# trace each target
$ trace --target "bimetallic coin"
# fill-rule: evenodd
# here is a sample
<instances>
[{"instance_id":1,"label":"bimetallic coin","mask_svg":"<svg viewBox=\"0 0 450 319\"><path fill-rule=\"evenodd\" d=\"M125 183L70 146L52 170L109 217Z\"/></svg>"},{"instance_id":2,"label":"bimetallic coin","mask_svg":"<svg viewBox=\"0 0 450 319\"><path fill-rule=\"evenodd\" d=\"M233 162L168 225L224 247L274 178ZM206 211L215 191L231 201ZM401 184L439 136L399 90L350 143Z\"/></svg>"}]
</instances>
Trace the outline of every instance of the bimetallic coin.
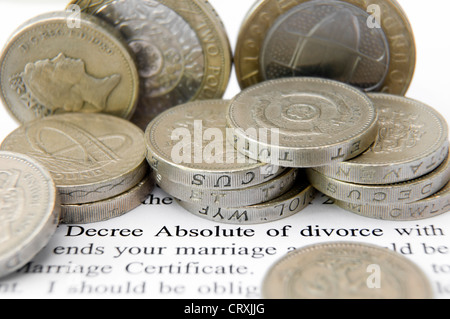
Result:
<instances>
[{"instance_id":1,"label":"bimetallic coin","mask_svg":"<svg viewBox=\"0 0 450 319\"><path fill-rule=\"evenodd\" d=\"M227 142L226 113L230 100L209 100L190 102L174 107L162 113L150 123L145 132L145 139L147 150L147 158L156 176L157 183L165 179L193 188L216 189L233 189L244 188L259 184L279 175L284 170L276 166L257 162L237 153L232 144Z\"/></svg>"},{"instance_id":2,"label":"bimetallic coin","mask_svg":"<svg viewBox=\"0 0 450 319\"><path fill-rule=\"evenodd\" d=\"M272 266L265 276L262 287L263 298L270 299L429 299L433 298L432 288L427 277L417 265L402 255L386 248L363 243L347 242L331 242L307 246L291 251Z\"/></svg>"},{"instance_id":3,"label":"bimetallic coin","mask_svg":"<svg viewBox=\"0 0 450 319\"><path fill-rule=\"evenodd\" d=\"M333 79L359 87L367 91L377 90L383 84L389 68L389 45L385 34L382 28L369 27L367 22L370 16L366 11L344 1L323 0L321 1L307 2L296 6L278 18L268 32L262 45L260 63L261 73L264 79L274 79L283 77L302 76L314 76Z\"/></svg>"},{"instance_id":4,"label":"bimetallic coin","mask_svg":"<svg viewBox=\"0 0 450 319\"><path fill-rule=\"evenodd\" d=\"M349 203L377 205L388 205L414 202L425 198L433 194L445 186L450 179L450 161L448 156L447 159L436 169L430 173L417 179L401 183L385 185L367 185L344 182L330 178L312 169L307 171L307 175L310 182L315 188L324 194L334 199L344 201Z\"/></svg>"},{"instance_id":5,"label":"bimetallic coin","mask_svg":"<svg viewBox=\"0 0 450 319\"><path fill-rule=\"evenodd\" d=\"M292 186L296 179L297 173L297 169L289 169L282 174L262 184L240 189L193 189L192 187L173 182L167 179L163 179L157 182L161 189L177 199L199 205L212 205L226 207L240 207L258 204L268 201L280 196L288 191Z\"/></svg>"},{"instance_id":6,"label":"bimetallic coin","mask_svg":"<svg viewBox=\"0 0 450 319\"><path fill-rule=\"evenodd\" d=\"M289 78L266 81L246 89L234 97L230 105L227 117L227 126L233 129L233 135L228 136L229 142L234 144L238 151L248 157L260 161L286 167L312 167L337 163L356 156L365 151L375 140L377 129L377 114L372 102L365 94L355 88L340 82L324 79L303 77L305 78Z\"/></svg>"},{"instance_id":7,"label":"bimetallic coin","mask_svg":"<svg viewBox=\"0 0 450 319\"><path fill-rule=\"evenodd\" d=\"M70 3L79 5L82 10L97 16L114 26L120 31L136 55L140 79L141 87L139 104L132 121L144 129L155 116L170 107L190 101L200 99L221 98L227 86L231 70L231 49L223 26L218 22L218 18L211 15L203 0L197 1L118 0L114 1L106 0L93 2L89 0L75 0Z\"/></svg>"},{"instance_id":8,"label":"bimetallic coin","mask_svg":"<svg viewBox=\"0 0 450 319\"><path fill-rule=\"evenodd\" d=\"M1 97L5 105L14 117L22 123L51 115L70 112L105 113L128 119L133 115L138 98L139 88L139 79L133 55L116 30L98 18L81 13L75 26L70 12L54 12L41 15L25 23L10 38L0 58L0 71Z\"/></svg>"},{"instance_id":9,"label":"bimetallic coin","mask_svg":"<svg viewBox=\"0 0 450 319\"><path fill-rule=\"evenodd\" d=\"M327 166L313 168L327 176L338 180L361 184L391 184L414 179L429 173L441 164L447 156L449 147L448 136L448 126L444 117L431 107L421 102L399 96L377 93L368 94L373 102L378 112L379 129L374 144L365 152L359 156L347 161Z\"/></svg>"},{"instance_id":10,"label":"bimetallic coin","mask_svg":"<svg viewBox=\"0 0 450 319\"><path fill-rule=\"evenodd\" d=\"M48 171L36 161L28 156L16 153L0 151L0 195L1 199L0 212L0 277L11 273L22 266L35 256L47 243L56 230L60 214L59 198L53 181Z\"/></svg>"},{"instance_id":11,"label":"bimetallic coin","mask_svg":"<svg viewBox=\"0 0 450 319\"><path fill-rule=\"evenodd\" d=\"M8 150L26 154L34 158L49 170L61 195L61 204L77 204L97 201L120 194L136 185L148 171L148 164L145 157L145 149L143 131L129 121L111 115L101 114L67 113L44 118L26 123L7 136L1 145L1 150Z\"/></svg>"},{"instance_id":12,"label":"bimetallic coin","mask_svg":"<svg viewBox=\"0 0 450 319\"><path fill-rule=\"evenodd\" d=\"M361 216L382 220L397 221L413 221L426 219L441 215L450 211L450 183L447 183L447 185L436 193L424 199L410 203L394 203L387 206L386 205L366 204L356 204L338 200L333 201L336 205L346 210L357 214Z\"/></svg>"},{"instance_id":13,"label":"bimetallic coin","mask_svg":"<svg viewBox=\"0 0 450 319\"><path fill-rule=\"evenodd\" d=\"M295 0L289 1L267 0L258 0L250 10L240 28L234 56L237 79L242 89L274 77L298 75L319 76L344 81L365 89L402 95L406 93L414 73L416 56L413 32L405 13L395 0L379 0L361 1L357 0L329 1Z\"/></svg>"},{"instance_id":14,"label":"bimetallic coin","mask_svg":"<svg viewBox=\"0 0 450 319\"><path fill-rule=\"evenodd\" d=\"M292 188L284 194L270 201L255 205L244 207L233 208L213 205L199 205L186 201L177 200L179 205L195 215L212 221L230 224L257 224L270 222L293 216L307 207L315 197L316 193L315 189L303 178L298 177Z\"/></svg>"},{"instance_id":15,"label":"bimetallic coin","mask_svg":"<svg viewBox=\"0 0 450 319\"><path fill-rule=\"evenodd\" d=\"M136 186L125 192L114 197L101 201L88 203L61 205L61 218L60 222L66 224L76 224L91 223L103 221L118 217L128 213L139 206L145 201L152 191L155 185L153 177L150 175L146 175Z\"/></svg>"}]
</instances>

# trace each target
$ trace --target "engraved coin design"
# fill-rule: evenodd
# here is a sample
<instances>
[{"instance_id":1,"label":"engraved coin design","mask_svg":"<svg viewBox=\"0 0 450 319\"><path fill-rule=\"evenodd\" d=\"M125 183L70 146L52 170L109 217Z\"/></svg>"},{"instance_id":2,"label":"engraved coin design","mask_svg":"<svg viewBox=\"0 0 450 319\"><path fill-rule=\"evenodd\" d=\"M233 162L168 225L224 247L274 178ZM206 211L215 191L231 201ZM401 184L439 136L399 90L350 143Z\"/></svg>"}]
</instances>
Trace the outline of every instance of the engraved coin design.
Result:
<instances>
[{"instance_id":1,"label":"engraved coin design","mask_svg":"<svg viewBox=\"0 0 450 319\"><path fill-rule=\"evenodd\" d=\"M421 220L441 215L450 211L450 183L447 183L443 188L434 194L424 199L410 203L393 203L389 205L361 204L350 203L339 200L334 200L334 203L338 206L346 210L357 214L361 216L382 220L399 221L410 221Z\"/></svg>"},{"instance_id":2,"label":"engraved coin design","mask_svg":"<svg viewBox=\"0 0 450 319\"><path fill-rule=\"evenodd\" d=\"M400 96L378 93L372 93L368 95L374 103L379 115L379 129L374 144L365 152L359 156L344 162L322 167L315 167L314 169L327 176L338 180L362 184L390 184L415 179L432 171L444 161L448 153L448 126L446 120L433 108L421 102Z\"/></svg>"},{"instance_id":3,"label":"engraved coin design","mask_svg":"<svg viewBox=\"0 0 450 319\"><path fill-rule=\"evenodd\" d=\"M417 265L402 255L382 247L362 243L344 242L331 242L307 246L290 252L271 267L264 278L262 289L264 298L271 299L428 299L433 297L432 289L427 277Z\"/></svg>"},{"instance_id":4,"label":"engraved coin design","mask_svg":"<svg viewBox=\"0 0 450 319\"><path fill-rule=\"evenodd\" d=\"M293 216L307 207L315 197L316 193L315 189L308 183L302 174L300 174L291 189L282 195L274 199L258 204L250 206L233 208L224 206L210 205L200 205L187 201L176 200L179 205L190 212L195 215L212 221L231 224L257 224L270 222Z\"/></svg>"},{"instance_id":5,"label":"engraved coin design","mask_svg":"<svg viewBox=\"0 0 450 319\"><path fill-rule=\"evenodd\" d=\"M55 231L59 222L60 212L59 198L53 181L48 171L34 159L22 154L10 152L0 151L0 276L4 276L21 267L37 254L48 242Z\"/></svg>"},{"instance_id":6,"label":"engraved coin design","mask_svg":"<svg viewBox=\"0 0 450 319\"><path fill-rule=\"evenodd\" d=\"M235 63L237 79L242 89L268 79L291 76L318 76L337 80L354 85L367 91L377 91L402 95L406 93L414 73L416 56L414 37L408 19L397 1L375 0L366 1L350 0L341 1L323 0L318 1L304 0L285 1L269 0L258 0L250 10L240 28L235 50Z\"/></svg>"},{"instance_id":7,"label":"engraved coin design","mask_svg":"<svg viewBox=\"0 0 450 319\"><path fill-rule=\"evenodd\" d=\"M291 188L295 181L297 174L297 169L288 169L278 176L260 184L244 188L236 189L209 189L203 188L199 189L195 189L189 186L173 182L167 179L162 179L157 182L160 188L177 199L199 205L211 205L227 207L239 207L258 204L269 201L284 194Z\"/></svg>"},{"instance_id":8,"label":"engraved coin design","mask_svg":"<svg viewBox=\"0 0 450 319\"><path fill-rule=\"evenodd\" d=\"M50 171L60 193L62 204L76 204L90 202L108 198L121 193L136 185L148 171L148 165L145 159L145 148L142 131L132 123L120 118L104 114L65 113L37 120L24 124L6 137L1 146L1 150L9 150L27 154L42 164Z\"/></svg>"},{"instance_id":9,"label":"engraved coin design","mask_svg":"<svg viewBox=\"0 0 450 319\"><path fill-rule=\"evenodd\" d=\"M226 33L216 17L211 17L209 7L205 5L204 1L172 1L138 0L97 1L75 0L70 3L80 6L83 11L93 14L108 22L121 32L136 56L141 86L139 104L132 121L144 129L151 120L157 115L170 107L197 99L218 98L222 96L227 84L231 66L231 54Z\"/></svg>"},{"instance_id":10,"label":"engraved coin design","mask_svg":"<svg viewBox=\"0 0 450 319\"><path fill-rule=\"evenodd\" d=\"M308 77L303 78L289 78L266 81L246 89L233 98L227 116L227 125L234 130L233 136L229 139L241 153L253 159L286 167L312 167L341 161L358 155L367 149L375 139L377 127L377 114L372 103L365 94L350 86L336 81ZM262 134L260 130L268 130L267 135Z\"/></svg>"},{"instance_id":11,"label":"engraved coin design","mask_svg":"<svg viewBox=\"0 0 450 319\"><path fill-rule=\"evenodd\" d=\"M437 168L430 173L416 179L400 183L385 185L367 185L345 182L330 178L312 169L307 170L307 175L310 182L315 188L324 194L338 200L344 201L349 203L366 204L389 205L395 203L411 203L425 198L435 193L445 186L450 179L450 163L447 155L447 159Z\"/></svg>"},{"instance_id":12,"label":"engraved coin design","mask_svg":"<svg viewBox=\"0 0 450 319\"><path fill-rule=\"evenodd\" d=\"M327 1L306 2L293 8L277 19L266 36L261 49L261 68L262 76L266 79L274 79L282 77L301 76L315 76L334 79L359 87L367 91L377 90L382 84L389 69L389 49L386 37L381 28L369 28L367 22L369 15L366 11L345 2Z\"/></svg>"},{"instance_id":13,"label":"engraved coin design","mask_svg":"<svg viewBox=\"0 0 450 319\"><path fill-rule=\"evenodd\" d=\"M176 106L162 113L149 124L145 132L145 138L147 149L147 159L156 175L157 182L167 180L194 188L220 189L225 188L233 189L248 187L261 183L280 174L283 170L276 166L251 160L239 154L227 140L226 122L225 117L230 101L226 100L210 100L206 101L195 101Z\"/></svg>"},{"instance_id":14,"label":"engraved coin design","mask_svg":"<svg viewBox=\"0 0 450 319\"><path fill-rule=\"evenodd\" d=\"M85 14L80 14L80 28L71 28L68 22L69 12L53 12L38 16L19 27L9 40L0 58L1 76L1 98L12 115L21 123L51 115L69 112L105 113L128 119L134 114L139 90L139 79L134 59L128 47L114 28L99 19Z\"/></svg>"},{"instance_id":15,"label":"engraved coin design","mask_svg":"<svg viewBox=\"0 0 450 319\"><path fill-rule=\"evenodd\" d=\"M153 177L148 174L134 187L121 194L107 199L94 202L79 204L73 204L61 205L61 223L72 224L78 224L91 223L103 221L118 217L128 213L142 204L147 198L149 196L155 185Z\"/></svg>"}]
</instances>

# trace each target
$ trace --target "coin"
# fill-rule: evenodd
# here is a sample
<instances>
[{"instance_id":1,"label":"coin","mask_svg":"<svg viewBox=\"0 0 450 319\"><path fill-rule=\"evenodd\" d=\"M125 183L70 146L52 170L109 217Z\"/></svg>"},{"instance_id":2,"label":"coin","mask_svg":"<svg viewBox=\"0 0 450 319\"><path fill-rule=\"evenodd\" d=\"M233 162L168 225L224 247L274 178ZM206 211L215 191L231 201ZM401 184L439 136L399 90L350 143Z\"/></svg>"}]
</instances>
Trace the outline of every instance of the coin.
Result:
<instances>
[{"instance_id":1,"label":"coin","mask_svg":"<svg viewBox=\"0 0 450 319\"><path fill-rule=\"evenodd\" d=\"M265 275L262 287L263 297L267 299L428 299L433 298L433 292L428 278L416 264L402 255L388 249L369 244L352 242L330 242L307 246L291 251L274 264Z\"/></svg>"},{"instance_id":2,"label":"coin","mask_svg":"<svg viewBox=\"0 0 450 319\"><path fill-rule=\"evenodd\" d=\"M74 26L70 12L51 12L36 17L28 21L13 34L6 45L0 58L0 70L1 97L5 105L15 119L22 123L47 116L69 112L106 113L128 119L133 115L137 101L139 90L139 79L133 55L114 28L97 18L82 13Z\"/></svg>"},{"instance_id":3,"label":"coin","mask_svg":"<svg viewBox=\"0 0 450 319\"><path fill-rule=\"evenodd\" d=\"M450 183L447 183L444 188L443 188L434 194L424 199L410 203L394 203L389 205L363 204L356 204L338 200L334 200L334 203L338 206L346 210L357 214L361 216L377 219L395 221L410 221L421 220L441 215L450 211Z\"/></svg>"},{"instance_id":4,"label":"coin","mask_svg":"<svg viewBox=\"0 0 450 319\"><path fill-rule=\"evenodd\" d=\"M260 60L261 73L264 79L272 79L295 76L315 76L333 79L359 87L367 91L378 90L383 83L389 70L389 45L385 34L382 28L369 27L367 23L369 15L366 11L346 2L338 2L334 0L308 2L295 6L277 19L269 30L261 47Z\"/></svg>"},{"instance_id":5,"label":"coin","mask_svg":"<svg viewBox=\"0 0 450 319\"><path fill-rule=\"evenodd\" d=\"M111 115L101 114L67 113L56 115L26 123L8 135L0 146L1 150L8 150L26 154L34 158L49 170L61 195L61 204L77 204L97 201L120 194L136 185L148 171L148 164L145 157L145 148L142 130L128 121Z\"/></svg>"},{"instance_id":6,"label":"coin","mask_svg":"<svg viewBox=\"0 0 450 319\"><path fill-rule=\"evenodd\" d=\"M60 214L59 198L53 181L48 171L34 159L22 154L0 151L0 194L1 198L0 213L0 277L11 273L22 266L35 256L47 243L56 230Z\"/></svg>"},{"instance_id":7,"label":"coin","mask_svg":"<svg viewBox=\"0 0 450 319\"><path fill-rule=\"evenodd\" d=\"M250 206L233 208L221 206L209 205L199 205L186 201L177 200L178 204L185 209L195 215L205 219L217 222L232 224L257 224L271 222L292 216L306 208L314 198L316 194L315 190L301 175L296 181L289 191L278 197L269 201Z\"/></svg>"},{"instance_id":8,"label":"coin","mask_svg":"<svg viewBox=\"0 0 450 319\"><path fill-rule=\"evenodd\" d=\"M372 92L369 96L373 102L378 112L379 131L373 145L365 152L359 156L347 161L323 167L315 167L314 169L327 176L338 180L361 184L391 184L418 178L430 172L440 165L447 156L449 147L447 122L443 116L431 107L421 102L399 96Z\"/></svg>"},{"instance_id":9,"label":"coin","mask_svg":"<svg viewBox=\"0 0 450 319\"><path fill-rule=\"evenodd\" d=\"M192 188L219 189L233 189L244 188L259 184L279 175L284 170L274 165L261 163L248 159L236 152L232 144L228 143L226 137L227 133L225 116L230 100L195 101L176 106L162 113L149 124L145 132L145 139L147 150L147 159L155 174L157 182L166 179Z\"/></svg>"},{"instance_id":10,"label":"coin","mask_svg":"<svg viewBox=\"0 0 450 319\"><path fill-rule=\"evenodd\" d=\"M233 129L233 135L228 136L229 142L233 143L239 152L250 158L260 161L286 167L314 167L343 161L356 156L365 151L375 140L377 129L377 114L372 102L365 94L355 88L340 82L324 79L303 77L305 78L288 78L266 81L253 86L242 91L232 99L227 116L227 125Z\"/></svg>"},{"instance_id":11,"label":"coin","mask_svg":"<svg viewBox=\"0 0 450 319\"><path fill-rule=\"evenodd\" d=\"M101 201L79 204L73 204L61 205L61 218L60 222L66 224L78 224L91 223L103 221L118 217L128 213L139 206L145 201L152 191L155 185L153 177L149 174L148 174L134 187L119 195Z\"/></svg>"},{"instance_id":12,"label":"coin","mask_svg":"<svg viewBox=\"0 0 450 319\"><path fill-rule=\"evenodd\" d=\"M417 179L401 183L385 185L367 185L344 182L330 178L312 169L307 171L307 175L310 182L315 188L324 194L334 199L356 204L383 205L410 203L423 199L433 194L445 186L450 179L450 161L448 156L447 159L437 168L430 173Z\"/></svg>"},{"instance_id":13,"label":"coin","mask_svg":"<svg viewBox=\"0 0 450 319\"><path fill-rule=\"evenodd\" d=\"M190 202L199 205L214 205L226 207L239 207L257 204L268 201L280 196L291 188L295 181L297 174L297 169L288 169L280 175L261 184L239 189L205 189L201 188L195 189L191 187L174 182L164 178L157 182L161 189L177 199Z\"/></svg>"},{"instance_id":14,"label":"coin","mask_svg":"<svg viewBox=\"0 0 450 319\"><path fill-rule=\"evenodd\" d=\"M221 98L227 86L231 70L231 49L224 28L209 12L202 1L184 1L128 0L115 1L107 0L93 2L89 0L75 0L70 3L79 5L81 10L96 15L116 27L121 32L136 55L140 77L141 91L138 107L132 121L144 129L155 116L170 107L190 101L200 99Z\"/></svg>"},{"instance_id":15,"label":"coin","mask_svg":"<svg viewBox=\"0 0 450 319\"><path fill-rule=\"evenodd\" d=\"M336 76L335 71L344 66L353 58L355 69L358 65L364 68L363 75L350 83L359 83L362 87L376 89L376 91L402 95L406 93L414 73L416 56L414 35L406 15L396 0L373 0L367 1L351 0L326 2L328 8L332 7L330 11L324 10L324 2L305 0L282 1L272 0L259 0L249 11L240 28L234 55L236 74L240 87L243 89L267 79L261 71L264 66L260 61L268 61L262 52L264 41L268 37L265 50L269 49L272 36L275 40L281 40L273 24L282 24L288 15L288 10L299 11L303 18L296 22L301 29L292 34L292 38L298 37L298 42L294 44L292 39L293 48L289 47L285 41L278 47L273 46L273 50L269 52L275 60L288 61L288 65L301 68L303 75L326 76L332 78ZM362 35L375 33L375 37L370 45L365 45L369 40ZM387 61L387 68L378 62L374 63L373 56L381 57L380 61ZM368 29L363 26L364 14L366 18ZM375 66L378 71L375 78L373 74ZM382 55L383 46L388 57ZM346 75L355 75L351 69ZM371 51L377 46L380 52ZM373 61L367 65L363 64L369 60ZM354 14L359 9L359 15ZM370 83L363 83L369 79ZM387 49L384 45L387 40Z\"/></svg>"}]
</instances>

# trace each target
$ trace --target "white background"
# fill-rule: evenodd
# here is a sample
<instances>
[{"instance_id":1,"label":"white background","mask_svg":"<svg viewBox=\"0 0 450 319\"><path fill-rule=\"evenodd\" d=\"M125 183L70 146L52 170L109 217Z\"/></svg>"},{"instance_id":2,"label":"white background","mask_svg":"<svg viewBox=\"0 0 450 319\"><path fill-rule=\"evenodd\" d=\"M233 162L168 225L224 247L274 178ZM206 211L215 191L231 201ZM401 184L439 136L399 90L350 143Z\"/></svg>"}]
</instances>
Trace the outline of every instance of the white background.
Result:
<instances>
[{"instance_id":1,"label":"white background","mask_svg":"<svg viewBox=\"0 0 450 319\"><path fill-rule=\"evenodd\" d=\"M254 285L258 287L268 267L290 246L302 246L328 240L343 240L337 237L303 238L298 235L298 230L310 225L319 225L324 228L384 228L385 236L378 239L370 238L356 239L392 248L393 241L400 247L410 243L414 251L409 257L417 263L432 280L435 292L439 292L438 281L447 286L448 293L437 295L442 298L450 296L450 273L438 275L432 271L431 264L450 265L448 248L445 254L426 255L421 250L422 243L426 241L428 245L449 245L450 213L424 221L396 222L374 220L349 213L331 205L321 205L323 199L319 199L316 203L301 213L287 219L264 225L251 226L259 235L249 239L227 238L212 239L206 238L161 238L154 235L164 225L172 229L176 225L181 225L186 228L214 228L218 223L208 222L193 216L174 204L170 207L154 206L143 206L122 217L108 221L86 226L100 228L143 228L146 234L143 238L132 241L124 241L120 239L96 238L69 238L65 236L66 228L61 226L47 247L34 259L38 263L63 264L72 260L80 264L109 262L114 261L114 267L120 269L128 261L124 259L114 260L111 253L102 259L95 256L77 256L76 260L69 256L55 256L53 248L59 246L84 246L91 242L104 246L108 249L114 245L141 245L174 247L182 242L194 246L230 245L265 246L274 245L281 254L260 259L253 259L242 256L196 257L200 261L206 263L246 263L253 270L251 275L237 279L218 277L213 278L189 276L182 278L177 276L155 277L150 276L132 277L133 280L148 280L152 294L158 287L152 284L161 280L173 285L182 284L186 286L186 293L178 296L183 298L210 297L238 298L247 296L236 292L219 295L209 295L200 293L196 287L211 280L221 281L232 280L244 286ZM411 22L416 39L417 53L416 72L407 96L425 102L440 111L446 119L450 121L449 80L450 66L449 55L450 49L448 17L450 10L450 0L398 0ZM0 0L0 47L4 44L11 33L23 22L41 13L64 9L68 1L64 0ZM77 283L81 277L76 275L69 278L32 274L19 274L1 279L0 284L11 285L18 283L22 292L18 297L53 297L42 293L49 290L49 280L60 280L55 287L54 297L64 297L67 290L64 284ZM232 48L234 49L240 25L253 0L210 0L223 21L227 30ZM412 237L401 237L393 229L397 227L424 227L431 224L441 227L445 233L446 237L427 238L418 236ZM18 126L4 108L0 106L0 141ZM264 235L267 229L280 229L287 224L292 225L289 238L270 238ZM240 91L233 71L225 98L230 98ZM162 264L174 262L174 256L169 255L160 257L149 257L145 262ZM129 280L130 276L118 272L119 274L113 281L119 283ZM161 298L177 297L174 295L163 295L155 293L146 297ZM168 196L158 190L154 193L159 197ZM103 284L103 278L95 278L94 282ZM233 228L222 224L222 228ZM111 281L107 275L104 280ZM92 297L104 297L103 294ZM187 258L178 260L191 260Z\"/></svg>"}]
</instances>

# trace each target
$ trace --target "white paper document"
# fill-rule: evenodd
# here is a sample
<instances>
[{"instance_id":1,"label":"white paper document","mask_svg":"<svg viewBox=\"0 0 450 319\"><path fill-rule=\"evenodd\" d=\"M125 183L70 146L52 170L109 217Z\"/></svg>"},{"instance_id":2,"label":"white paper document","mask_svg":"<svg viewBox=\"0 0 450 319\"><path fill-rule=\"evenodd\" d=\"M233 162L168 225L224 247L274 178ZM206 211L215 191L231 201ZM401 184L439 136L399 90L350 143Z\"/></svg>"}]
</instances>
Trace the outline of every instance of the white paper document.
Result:
<instances>
[{"instance_id":1,"label":"white paper document","mask_svg":"<svg viewBox=\"0 0 450 319\"><path fill-rule=\"evenodd\" d=\"M186 211L167 193L157 187L141 206L122 216L102 222L89 224L61 224L45 248L29 262L14 273L0 279L0 299L19 298L74 298L217 299L258 299L262 297L262 282L270 267L287 253L295 249L318 243L347 241L374 244L398 252L419 266L430 281L435 298L442 299L450 298L450 212L427 219L411 221L387 221L363 217L335 206L329 198L319 193L307 208L293 216L264 224L248 225L239 223L240 215L231 216L237 223L231 224L202 218ZM450 9L450 4L444 0L428 1L425 6L421 0L399 1L409 18L416 36L417 54L416 72L407 96L421 101L434 107L450 122L450 105L448 94L450 67L448 56L450 49L449 41L432 35L440 30L450 31L446 16ZM38 1L18 1L2 0L0 4L0 46L3 46L12 31L27 19L40 13L64 8L67 1L43 1L36 10ZM210 0L223 21L230 38L230 44L234 48L240 24L254 0ZM0 105L0 141L19 125ZM231 98L240 91L233 71L225 98ZM442 5L443 10L435 10Z\"/></svg>"}]
</instances>

